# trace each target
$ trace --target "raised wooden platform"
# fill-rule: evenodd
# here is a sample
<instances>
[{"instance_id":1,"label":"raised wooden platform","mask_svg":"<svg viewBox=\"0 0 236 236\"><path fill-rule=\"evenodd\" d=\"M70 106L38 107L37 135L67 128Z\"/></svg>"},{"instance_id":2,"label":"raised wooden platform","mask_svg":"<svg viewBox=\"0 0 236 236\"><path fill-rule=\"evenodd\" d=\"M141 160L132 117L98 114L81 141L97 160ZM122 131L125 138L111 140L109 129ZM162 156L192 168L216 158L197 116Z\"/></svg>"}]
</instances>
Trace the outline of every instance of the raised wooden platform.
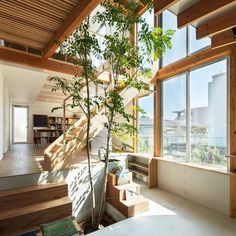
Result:
<instances>
[{"instance_id":1,"label":"raised wooden platform","mask_svg":"<svg viewBox=\"0 0 236 236\"><path fill-rule=\"evenodd\" d=\"M60 183L58 184L51 184L39 185L30 187L20 188L0 192L0 228L1 236L8 236L15 235L22 232L32 229L34 227L43 223L47 223L67 217L72 216L72 203L68 197L67 186L65 183Z\"/></svg>"}]
</instances>

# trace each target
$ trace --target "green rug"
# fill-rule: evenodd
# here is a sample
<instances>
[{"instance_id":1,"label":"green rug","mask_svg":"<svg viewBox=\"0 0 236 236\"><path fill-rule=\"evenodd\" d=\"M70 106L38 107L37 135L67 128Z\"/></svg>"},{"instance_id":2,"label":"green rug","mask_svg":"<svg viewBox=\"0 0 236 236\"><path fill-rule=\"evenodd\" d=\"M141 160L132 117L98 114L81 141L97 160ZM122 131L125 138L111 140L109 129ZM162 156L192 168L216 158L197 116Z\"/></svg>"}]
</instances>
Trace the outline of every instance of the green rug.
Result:
<instances>
[{"instance_id":1,"label":"green rug","mask_svg":"<svg viewBox=\"0 0 236 236\"><path fill-rule=\"evenodd\" d=\"M71 236L77 234L78 232L71 219L64 219L51 223L47 224L43 224L42 226L42 230L43 236Z\"/></svg>"}]
</instances>

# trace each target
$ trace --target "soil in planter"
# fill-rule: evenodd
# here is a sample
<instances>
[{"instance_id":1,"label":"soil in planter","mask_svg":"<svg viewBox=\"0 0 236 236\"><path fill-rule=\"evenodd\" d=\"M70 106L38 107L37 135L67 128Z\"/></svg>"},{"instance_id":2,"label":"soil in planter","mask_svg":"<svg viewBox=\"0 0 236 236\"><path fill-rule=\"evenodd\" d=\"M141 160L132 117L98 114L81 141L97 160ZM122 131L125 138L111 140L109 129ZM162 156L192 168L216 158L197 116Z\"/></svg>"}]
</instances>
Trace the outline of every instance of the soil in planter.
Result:
<instances>
[{"instance_id":1,"label":"soil in planter","mask_svg":"<svg viewBox=\"0 0 236 236\"><path fill-rule=\"evenodd\" d=\"M99 229L92 229L91 219L87 220L83 222L79 223L80 226L83 230L85 235L93 232L102 228L106 227L115 223L117 222L109 215L105 212L102 217L101 224Z\"/></svg>"}]
</instances>

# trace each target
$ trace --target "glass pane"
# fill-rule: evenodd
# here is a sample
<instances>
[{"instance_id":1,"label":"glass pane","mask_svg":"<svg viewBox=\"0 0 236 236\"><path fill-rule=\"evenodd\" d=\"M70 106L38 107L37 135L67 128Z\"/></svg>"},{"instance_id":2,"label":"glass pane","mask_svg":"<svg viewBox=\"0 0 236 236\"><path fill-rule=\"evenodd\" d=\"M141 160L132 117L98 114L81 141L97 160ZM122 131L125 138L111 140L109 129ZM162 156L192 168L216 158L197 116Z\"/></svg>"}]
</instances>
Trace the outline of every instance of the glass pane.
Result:
<instances>
[{"instance_id":1,"label":"glass pane","mask_svg":"<svg viewBox=\"0 0 236 236\"><path fill-rule=\"evenodd\" d=\"M142 20L143 18L149 26L149 27L151 31L154 27L154 11L153 9L150 13L150 11L146 11L142 16ZM144 55L144 62L143 66L147 68L151 68L153 64L148 61L146 61L148 57L146 56L148 55ZM142 42L139 41L138 43L140 47L144 47L143 46ZM142 25L138 24L138 33L141 29L141 26Z\"/></svg>"},{"instance_id":2,"label":"glass pane","mask_svg":"<svg viewBox=\"0 0 236 236\"><path fill-rule=\"evenodd\" d=\"M226 96L227 88L227 60L223 60L193 71L190 74L190 97L191 119L191 156L192 162L211 165L216 165L226 167L226 159L225 157L227 149L227 94Z\"/></svg>"},{"instance_id":3,"label":"glass pane","mask_svg":"<svg viewBox=\"0 0 236 236\"><path fill-rule=\"evenodd\" d=\"M189 26L190 28L189 27L190 33L190 53L196 52L197 51L210 45L211 43L210 38L208 37L206 37L202 39L197 40L196 37L196 31L195 27L191 26Z\"/></svg>"},{"instance_id":4,"label":"glass pane","mask_svg":"<svg viewBox=\"0 0 236 236\"><path fill-rule=\"evenodd\" d=\"M171 29L175 30L175 32L173 36L171 41L172 45L172 49L168 50L167 51L164 55L163 58L163 66L164 66L180 59L184 57L186 57L187 50L186 31L186 27L179 29L177 27L177 17L175 14L168 10L167 10L163 12L163 29L166 30Z\"/></svg>"},{"instance_id":5,"label":"glass pane","mask_svg":"<svg viewBox=\"0 0 236 236\"><path fill-rule=\"evenodd\" d=\"M153 125L154 127L153 118L153 94L149 95L138 99L138 104L145 112L145 114L139 113L138 116L138 151L144 153L148 153L153 154Z\"/></svg>"},{"instance_id":6,"label":"glass pane","mask_svg":"<svg viewBox=\"0 0 236 236\"><path fill-rule=\"evenodd\" d=\"M28 127L27 120L27 108L25 107L14 107L14 118L13 122L14 136L14 143L21 142L27 142L27 125Z\"/></svg>"},{"instance_id":7,"label":"glass pane","mask_svg":"<svg viewBox=\"0 0 236 236\"><path fill-rule=\"evenodd\" d=\"M163 118L162 122L163 126L163 156L173 159L181 161L186 161L186 75L184 74L163 82L163 88L162 86L163 95L162 102L163 114Z\"/></svg>"}]
</instances>

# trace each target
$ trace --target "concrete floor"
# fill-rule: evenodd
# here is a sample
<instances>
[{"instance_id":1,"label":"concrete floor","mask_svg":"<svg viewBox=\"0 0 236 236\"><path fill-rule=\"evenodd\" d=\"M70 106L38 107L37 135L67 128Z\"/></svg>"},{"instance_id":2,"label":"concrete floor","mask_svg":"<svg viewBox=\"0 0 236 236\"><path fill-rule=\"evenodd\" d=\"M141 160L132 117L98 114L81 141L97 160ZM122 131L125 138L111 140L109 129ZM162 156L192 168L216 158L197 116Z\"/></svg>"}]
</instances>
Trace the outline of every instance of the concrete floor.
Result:
<instances>
[{"instance_id":1,"label":"concrete floor","mask_svg":"<svg viewBox=\"0 0 236 236\"><path fill-rule=\"evenodd\" d=\"M144 196L150 200L150 210L136 216L117 223L89 235L94 236L111 236L126 236L124 235L141 236L149 235L156 236L200 236L236 236L236 220L212 210L197 204L178 196L159 189L149 189L140 182L137 183L142 184L141 191Z\"/></svg>"}]
</instances>

